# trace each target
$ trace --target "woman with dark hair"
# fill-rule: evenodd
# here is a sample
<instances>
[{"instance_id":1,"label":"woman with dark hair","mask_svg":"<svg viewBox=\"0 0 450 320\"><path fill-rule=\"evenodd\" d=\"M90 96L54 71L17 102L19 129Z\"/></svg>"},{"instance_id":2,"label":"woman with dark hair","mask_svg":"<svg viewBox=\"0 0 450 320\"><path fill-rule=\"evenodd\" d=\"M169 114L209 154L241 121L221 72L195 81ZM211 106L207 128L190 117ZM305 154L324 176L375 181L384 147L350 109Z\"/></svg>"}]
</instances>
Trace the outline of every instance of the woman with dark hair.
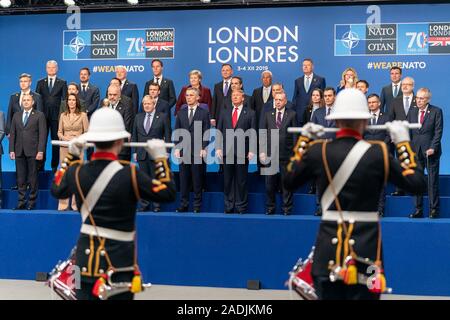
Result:
<instances>
[{"instance_id":1,"label":"woman with dark hair","mask_svg":"<svg viewBox=\"0 0 450 320\"><path fill-rule=\"evenodd\" d=\"M69 94L66 99L67 111L61 114L59 121L58 134L58 138L63 141L69 141L79 136L84 133L88 130L88 119L86 113L81 111L80 101L76 94ZM60 199L58 205L58 210L64 211L69 210L69 199ZM66 158L68 151L68 147L64 146L60 146L60 162ZM72 199L72 209L77 211L76 203L74 197Z\"/></svg>"},{"instance_id":2,"label":"woman with dark hair","mask_svg":"<svg viewBox=\"0 0 450 320\"><path fill-rule=\"evenodd\" d=\"M324 95L323 91L319 88L315 88L312 92L310 102L305 111L303 114L302 123L306 124L306 123L310 122L314 111L320 108L325 106Z\"/></svg>"}]
</instances>

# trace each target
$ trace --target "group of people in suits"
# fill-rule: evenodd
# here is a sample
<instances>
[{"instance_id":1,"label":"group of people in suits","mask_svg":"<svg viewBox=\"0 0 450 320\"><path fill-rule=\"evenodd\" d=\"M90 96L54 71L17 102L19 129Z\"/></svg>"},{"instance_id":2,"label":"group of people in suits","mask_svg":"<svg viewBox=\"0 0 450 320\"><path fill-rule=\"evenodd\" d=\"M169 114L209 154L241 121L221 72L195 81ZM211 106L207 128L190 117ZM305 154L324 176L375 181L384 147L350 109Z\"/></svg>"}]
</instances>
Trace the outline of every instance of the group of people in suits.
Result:
<instances>
[{"instance_id":1,"label":"group of people in suits","mask_svg":"<svg viewBox=\"0 0 450 320\"><path fill-rule=\"evenodd\" d=\"M414 90L414 80L410 77L402 78L402 70L394 66L390 71L391 83L383 88L380 95L368 94L369 82L359 79L356 70L352 68L345 69L338 88L327 87L325 78L315 73L313 60L307 58L302 61L303 75L296 79L292 101L288 100L282 83L274 83L272 73L268 70L261 72L261 86L253 90L253 94L249 97L243 90L243 79L233 74L233 66L224 63L221 68L222 80L215 84L212 91L202 84L202 72L194 69L189 74L189 84L184 86L177 97L173 81L163 75L163 62L157 58L151 62L153 77L145 83L143 100L139 99L138 85L127 78L127 69L123 66L116 67L116 77L111 80L103 104L118 111L122 115L126 128L132 135L133 141L144 141L152 137L180 143L184 148L174 148L175 156L181 160L180 171L180 184L181 198L178 212L189 211L189 191L194 190L193 212L201 211L201 197L206 177L205 163L207 140L203 135L213 126L225 137L228 129L232 132L257 132L261 129L277 130L279 139L276 149L279 155L279 168L277 173L266 177L266 188L267 192L266 213L271 214L275 211L274 202L276 191L281 191L283 196L283 212L288 215L292 209L292 194L277 185L283 186L284 167L293 147L295 136L287 133L287 127L302 126L310 122L329 128L337 126L335 122L325 119L332 113L337 93L345 88L357 88L367 96L369 108L373 117L368 124L382 124L394 120L404 120L422 123L422 129L413 131L412 146L423 155L419 159L429 173L431 208L430 216L436 217L439 213L438 179L439 173L440 142L442 135L442 110L428 103L432 93L427 89L420 89L417 93L424 93L425 116L416 115L420 108ZM6 123L5 133L10 135L13 116L23 111L23 97L29 94L33 100L33 111L42 113L46 121L46 128L52 139L68 139L64 127L70 126L69 117L78 119L76 131L72 129L71 138L87 130L86 123L100 104L100 89L90 82L90 71L87 67L80 70L80 83L68 83L57 76L58 68L56 61L49 61L46 66L47 76L37 82L36 92L31 91L31 76L26 74L20 76L20 91L11 96ZM222 161L221 168L224 174L225 212L245 212L247 208L247 178L248 162L257 157L259 171L267 167L267 160L271 158L271 134L265 140L269 145L267 150L258 151L260 134L246 134L242 150L238 150L235 142L232 156L227 149L227 142L216 141L216 156ZM129 148L123 148L119 156L123 160L136 160L144 167L153 167L146 162L146 154ZM390 143L389 138L384 132L367 130L363 137ZM60 156L59 147L53 146L52 152L51 170L56 171ZM410 217L423 216L423 202L419 196L416 201L416 210ZM184 129L191 133L190 144L183 137L176 135L177 129ZM67 98L75 95L75 116L70 113ZM195 123L201 123L199 134L203 140L195 145ZM175 115L175 135L172 139L171 112ZM380 199L379 214L384 214L384 193ZM321 215L321 207L317 196L317 215ZM149 210L152 204L143 204L142 210ZM325 138L335 139L334 133L327 133ZM158 204L153 204L153 210L160 211ZM92 154L92 150L87 149L87 158ZM318 193L313 185L310 192ZM397 190L394 195L401 194L403 190ZM25 181L25 188L32 181ZM63 202L61 209L68 208Z\"/></svg>"}]
</instances>

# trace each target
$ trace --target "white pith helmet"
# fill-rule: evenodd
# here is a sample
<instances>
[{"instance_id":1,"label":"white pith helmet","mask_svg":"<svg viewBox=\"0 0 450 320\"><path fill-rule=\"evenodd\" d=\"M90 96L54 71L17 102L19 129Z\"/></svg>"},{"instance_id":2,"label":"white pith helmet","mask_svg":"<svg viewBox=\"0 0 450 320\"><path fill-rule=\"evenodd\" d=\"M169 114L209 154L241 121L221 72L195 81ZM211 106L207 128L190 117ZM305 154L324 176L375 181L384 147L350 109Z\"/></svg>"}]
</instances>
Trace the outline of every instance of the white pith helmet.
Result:
<instances>
[{"instance_id":1,"label":"white pith helmet","mask_svg":"<svg viewBox=\"0 0 450 320\"><path fill-rule=\"evenodd\" d=\"M365 96L360 90L352 88L348 88L350 89L345 89L338 93L336 99L335 104L331 112L325 119L328 120L361 119L370 119L371 117L368 106L367 99Z\"/></svg>"},{"instance_id":2,"label":"white pith helmet","mask_svg":"<svg viewBox=\"0 0 450 320\"><path fill-rule=\"evenodd\" d=\"M120 113L117 111L107 107L102 107L93 113L92 117L91 117L88 131L81 136L88 142L98 142L115 141L121 139L128 138L132 135L126 131L123 119Z\"/></svg>"}]
</instances>

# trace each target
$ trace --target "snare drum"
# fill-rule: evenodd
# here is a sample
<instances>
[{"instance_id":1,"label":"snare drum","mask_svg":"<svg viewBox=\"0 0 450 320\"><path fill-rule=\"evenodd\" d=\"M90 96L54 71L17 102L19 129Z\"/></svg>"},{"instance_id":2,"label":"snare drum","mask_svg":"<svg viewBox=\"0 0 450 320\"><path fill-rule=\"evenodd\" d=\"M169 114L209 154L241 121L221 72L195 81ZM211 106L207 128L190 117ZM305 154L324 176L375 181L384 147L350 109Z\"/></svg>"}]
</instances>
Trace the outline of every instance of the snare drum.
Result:
<instances>
[{"instance_id":1,"label":"snare drum","mask_svg":"<svg viewBox=\"0 0 450 320\"><path fill-rule=\"evenodd\" d=\"M311 274L312 266L313 264L314 246L311 251L306 260L299 259L295 265L290 273L290 277L287 284L299 294L303 299L308 300L317 300L318 298L315 292L313 281Z\"/></svg>"},{"instance_id":2,"label":"snare drum","mask_svg":"<svg viewBox=\"0 0 450 320\"><path fill-rule=\"evenodd\" d=\"M75 249L73 249L69 258L65 261L59 262L49 274L47 285L60 296L63 300L76 300L75 288L76 284L75 282L77 275L75 274L76 268L74 261L74 257Z\"/></svg>"}]
</instances>

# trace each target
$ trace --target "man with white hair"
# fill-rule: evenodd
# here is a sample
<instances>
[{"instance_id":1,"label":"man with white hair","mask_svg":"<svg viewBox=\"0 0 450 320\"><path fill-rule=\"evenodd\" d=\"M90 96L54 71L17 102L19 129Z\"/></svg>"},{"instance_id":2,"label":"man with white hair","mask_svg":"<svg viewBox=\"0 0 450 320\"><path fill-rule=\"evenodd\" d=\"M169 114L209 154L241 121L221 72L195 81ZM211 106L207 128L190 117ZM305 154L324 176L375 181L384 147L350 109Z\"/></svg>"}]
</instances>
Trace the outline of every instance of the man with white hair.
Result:
<instances>
[{"instance_id":1,"label":"man with white hair","mask_svg":"<svg viewBox=\"0 0 450 320\"><path fill-rule=\"evenodd\" d=\"M315 291L319 299L355 299L374 300L380 298L380 294L387 291L383 268L379 217L377 212L379 197L384 185L389 181L412 193L419 194L425 190L426 183L423 175L417 166L415 155L412 151L410 143L408 124L400 121L390 122L386 124L392 140L404 155L399 162L390 155L384 142L380 141L368 142L361 138L371 116L365 95L357 89L345 89L338 94L333 112L325 119L335 121L339 130L334 141L322 140L310 141L324 134L324 127L310 122L303 127L301 135L294 150L294 155L288 165L285 180L285 187L292 191L312 179L316 180L323 210L322 219L315 245L312 269L311 273L313 278Z\"/></svg>"},{"instance_id":2,"label":"man with white hair","mask_svg":"<svg viewBox=\"0 0 450 320\"><path fill-rule=\"evenodd\" d=\"M51 192L58 199L68 198L74 195L83 220L74 256L75 262L81 271L81 286L75 291L77 300L91 300L108 298L107 294L113 293L105 289L105 282L110 281L128 283L129 289L121 293L113 295L109 299L127 300L133 299L134 294L143 290L139 268L137 264L136 240L136 205L140 198L148 201L169 202L175 200L176 190L169 164L164 140L149 140L145 148L153 161L155 176L151 177L129 162L119 161L118 156L123 146L124 139L129 138L130 134L125 127L123 119L118 112L110 108L101 108L93 113L88 132L70 142L68 155L63 162L52 183ZM84 163L80 158L86 142L94 142L96 150L89 163Z\"/></svg>"},{"instance_id":3,"label":"man with white hair","mask_svg":"<svg viewBox=\"0 0 450 320\"><path fill-rule=\"evenodd\" d=\"M138 113L139 103L139 94L137 85L133 82L129 81L127 78L127 70L125 66L117 66L116 69L116 78L118 78L121 82L121 91L122 95L129 97L131 99L132 103L133 118L134 120L134 116Z\"/></svg>"},{"instance_id":4,"label":"man with white hair","mask_svg":"<svg viewBox=\"0 0 450 320\"><path fill-rule=\"evenodd\" d=\"M261 78L262 86L254 89L251 99L251 108L255 111L256 115L256 119L259 120L263 109L264 104L273 100L272 93L272 73L270 70L266 70L261 73Z\"/></svg>"},{"instance_id":5,"label":"man with white hair","mask_svg":"<svg viewBox=\"0 0 450 320\"><path fill-rule=\"evenodd\" d=\"M37 82L36 91L42 97L44 113L46 117L48 129L52 140L57 140L59 139L57 134L59 122L59 114L61 102L66 99L67 91L67 82L57 76L58 68L58 63L53 60L47 61L46 68L47 76ZM53 172L55 172L59 164L59 146L52 146L51 167Z\"/></svg>"}]
</instances>

